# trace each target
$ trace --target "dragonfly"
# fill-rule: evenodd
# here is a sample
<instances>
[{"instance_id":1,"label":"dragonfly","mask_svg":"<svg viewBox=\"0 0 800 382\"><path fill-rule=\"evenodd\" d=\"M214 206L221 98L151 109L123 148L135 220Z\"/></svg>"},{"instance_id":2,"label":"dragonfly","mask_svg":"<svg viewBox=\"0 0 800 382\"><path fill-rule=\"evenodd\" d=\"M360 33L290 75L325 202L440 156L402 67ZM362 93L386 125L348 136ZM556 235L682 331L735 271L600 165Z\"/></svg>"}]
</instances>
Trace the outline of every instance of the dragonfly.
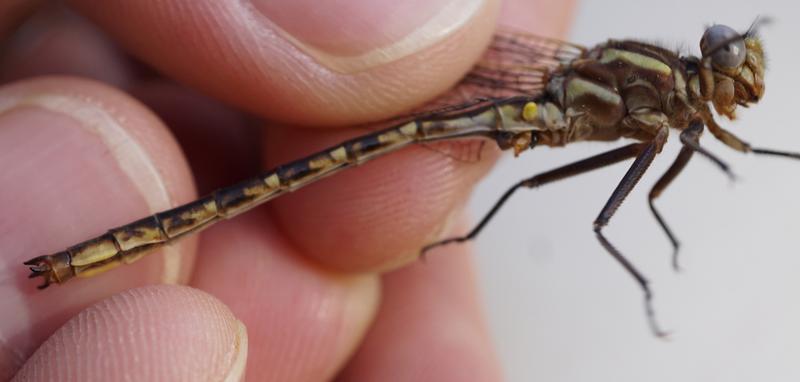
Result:
<instances>
[{"instance_id":1,"label":"dragonfly","mask_svg":"<svg viewBox=\"0 0 800 382\"><path fill-rule=\"evenodd\" d=\"M207 228L220 220L232 218L250 209L336 173L413 144L475 138L496 143L501 150L512 150L515 156L541 145L559 147L582 141L634 141L626 145L526 178L510 187L469 233L429 244L420 250L421 256L439 246L473 240L517 190L542 186L631 159L632 163L594 220L593 231L600 244L633 278L643 292L645 312L650 330L659 337L667 334L657 324L648 280L607 238L603 230L667 142L671 128L679 131L681 150L666 172L656 182L647 196L651 212L673 246L673 264L676 268L679 242L653 203L697 154L709 159L730 176L730 166L699 144L704 129L726 145L739 152L799 159L800 153L757 148L721 127L715 117L736 119L736 109L757 103L763 97L765 65L763 47L756 31L764 19L757 19L744 33L720 24L707 27L700 41L700 56L685 55L651 44L633 40L609 40L590 48L554 39L505 31L496 34L484 57L458 86L483 91L474 100L403 118L387 127L343 142L300 159L285 164L191 202L112 229L103 234L56 253L33 258L23 263L31 269L30 278L43 277L40 289L78 277L88 277L134 261L159 248Z\"/></svg>"}]
</instances>

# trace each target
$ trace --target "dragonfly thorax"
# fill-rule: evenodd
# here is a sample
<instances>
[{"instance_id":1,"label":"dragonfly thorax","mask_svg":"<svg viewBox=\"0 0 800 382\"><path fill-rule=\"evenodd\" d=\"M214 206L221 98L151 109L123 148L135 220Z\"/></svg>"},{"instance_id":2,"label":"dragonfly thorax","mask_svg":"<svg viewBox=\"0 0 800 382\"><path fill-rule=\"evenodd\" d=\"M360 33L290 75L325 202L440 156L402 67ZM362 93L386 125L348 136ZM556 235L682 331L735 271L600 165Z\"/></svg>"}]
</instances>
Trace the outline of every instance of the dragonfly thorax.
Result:
<instances>
[{"instance_id":1,"label":"dragonfly thorax","mask_svg":"<svg viewBox=\"0 0 800 382\"><path fill-rule=\"evenodd\" d=\"M674 52L651 45L631 40L617 41L613 40L587 51L579 57L550 74L544 98L541 102L543 110L554 105L561 111L547 114L551 116L558 116L561 120L542 124L540 142L553 146L565 145L571 142L588 140L610 141L625 137L645 141L654 138L660 129L667 126L683 128L694 113L686 88L687 76L684 64Z\"/></svg>"}]
</instances>

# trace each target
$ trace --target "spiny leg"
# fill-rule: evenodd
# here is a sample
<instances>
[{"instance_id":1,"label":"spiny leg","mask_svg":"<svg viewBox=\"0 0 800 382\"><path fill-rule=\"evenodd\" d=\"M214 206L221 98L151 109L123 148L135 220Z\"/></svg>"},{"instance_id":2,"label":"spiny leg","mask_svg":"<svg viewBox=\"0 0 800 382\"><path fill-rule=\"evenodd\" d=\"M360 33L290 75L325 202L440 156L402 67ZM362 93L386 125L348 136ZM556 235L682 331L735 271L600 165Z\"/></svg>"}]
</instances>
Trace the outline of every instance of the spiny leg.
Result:
<instances>
[{"instance_id":1,"label":"spiny leg","mask_svg":"<svg viewBox=\"0 0 800 382\"><path fill-rule=\"evenodd\" d=\"M676 237L656 208L654 202L660 195L682 171L699 146L699 138L703 130L703 123L695 121L681 133L681 141L692 143L688 144L685 143L679 154L668 170L661 177L652 188L648 196L648 201L650 209L658 223L667 236L673 246L672 263L673 269L679 271L678 255L680 244Z\"/></svg>"},{"instance_id":2,"label":"spiny leg","mask_svg":"<svg viewBox=\"0 0 800 382\"><path fill-rule=\"evenodd\" d=\"M655 184L652 188L648 196L648 201L650 209L658 223L667 236L673 246L672 263L673 268L676 272L680 270L678 259L678 255L680 243L666 222L656 208L654 202L661 194L671 183L684 168L694 154L694 150L684 146L670 167Z\"/></svg>"},{"instance_id":3,"label":"spiny leg","mask_svg":"<svg viewBox=\"0 0 800 382\"><path fill-rule=\"evenodd\" d=\"M710 111L706 111L702 116L706 123L710 132L719 140L728 146L735 150L746 153L749 152L756 154L762 155L779 156L794 159L800 159L800 153L783 151L764 148L754 148L747 142L726 130L717 124L710 115Z\"/></svg>"},{"instance_id":4,"label":"spiny leg","mask_svg":"<svg viewBox=\"0 0 800 382\"><path fill-rule=\"evenodd\" d=\"M635 143L613 150L542 173L520 181L507 190L473 229L467 235L450 238L427 245L420 252L423 257L430 249L452 243L460 243L474 239L488 223L511 196L520 188L534 188L549 183L605 167L636 156L643 148L645 144Z\"/></svg>"},{"instance_id":5,"label":"spiny leg","mask_svg":"<svg viewBox=\"0 0 800 382\"><path fill-rule=\"evenodd\" d=\"M668 334L661 330L655 319L655 314L652 304L652 292L649 286L649 282L606 238L602 232L602 228L606 226L624 200L641 178L651 164L667 137L667 131L665 129L660 131L656 138L644 147L618 185L594 222L594 230L598 239L603 247L616 259L635 280L639 285L644 293L646 314L651 331L658 337L664 337Z\"/></svg>"},{"instance_id":6,"label":"spiny leg","mask_svg":"<svg viewBox=\"0 0 800 382\"><path fill-rule=\"evenodd\" d=\"M699 152L713 161L731 177L731 174L727 165L699 146L699 139L704 127L701 120L692 121L691 125L681 133L681 140L684 146L671 166L652 188L649 195L649 204L651 210L662 229L668 237L673 247L672 265L675 270L679 270L678 255L680 243L654 205L654 201L671 183L685 167L695 151ZM718 126L710 127L715 134L718 138L722 137L723 142L734 148L741 147L755 154L779 156L795 159L800 159L800 153L794 153L769 149L753 148L747 143Z\"/></svg>"},{"instance_id":7,"label":"spiny leg","mask_svg":"<svg viewBox=\"0 0 800 382\"><path fill-rule=\"evenodd\" d=\"M721 168L729 177L734 178L727 164L700 146L699 139L703 131L704 127L702 120L698 120L692 121L685 130L681 132L680 137L683 147L673 163L652 188L649 194L648 199L649 206L658 223L670 241L673 247L672 262L673 269L679 270L678 256L680 244L676 237L656 208L654 202L660 195L682 171L695 152L697 152L711 160Z\"/></svg>"},{"instance_id":8,"label":"spiny leg","mask_svg":"<svg viewBox=\"0 0 800 382\"><path fill-rule=\"evenodd\" d=\"M703 131L704 126L702 120L696 120L691 122L687 128L680 133L680 139L683 145L707 158L716 164L731 180L735 180L735 176L730 169L729 165L710 152L708 151L699 144L699 138Z\"/></svg>"}]
</instances>

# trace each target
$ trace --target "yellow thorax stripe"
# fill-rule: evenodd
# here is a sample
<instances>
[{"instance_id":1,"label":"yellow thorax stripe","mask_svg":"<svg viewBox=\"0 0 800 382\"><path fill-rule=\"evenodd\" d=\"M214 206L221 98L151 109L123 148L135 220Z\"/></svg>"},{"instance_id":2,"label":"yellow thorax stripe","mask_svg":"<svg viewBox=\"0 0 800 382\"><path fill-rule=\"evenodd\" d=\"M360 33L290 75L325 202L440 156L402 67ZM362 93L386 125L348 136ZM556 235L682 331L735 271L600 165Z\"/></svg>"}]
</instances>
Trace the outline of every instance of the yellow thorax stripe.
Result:
<instances>
[{"instance_id":1,"label":"yellow thorax stripe","mask_svg":"<svg viewBox=\"0 0 800 382\"><path fill-rule=\"evenodd\" d=\"M604 49L600 62L604 64L614 61L619 60L638 67L657 72L665 76L671 75L672 71L670 67L664 63L654 58L642 54L616 49Z\"/></svg>"},{"instance_id":2,"label":"yellow thorax stripe","mask_svg":"<svg viewBox=\"0 0 800 382\"><path fill-rule=\"evenodd\" d=\"M622 103L622 100L619 94L607 88L585 79L577 77L569 80L567 87L567 102L571 104L573 102L579 97L587 94L591 94L603 101L611 105L618 105Z\"/></svg>"}]
</instances>

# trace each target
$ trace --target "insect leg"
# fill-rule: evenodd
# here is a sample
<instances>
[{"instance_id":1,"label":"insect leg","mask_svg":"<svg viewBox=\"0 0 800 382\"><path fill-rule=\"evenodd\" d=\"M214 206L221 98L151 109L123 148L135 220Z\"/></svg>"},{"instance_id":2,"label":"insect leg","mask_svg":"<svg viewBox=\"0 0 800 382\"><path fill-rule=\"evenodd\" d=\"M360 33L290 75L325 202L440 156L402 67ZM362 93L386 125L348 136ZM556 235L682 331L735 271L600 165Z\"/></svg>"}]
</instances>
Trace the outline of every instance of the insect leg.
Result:
<instances>
[{"instance_id":1,"label":"insect leg","mask_svg":"<svg viewBox=\"0 0 800 382\"><path fill-rule=\"evenodd\" d=\"M757 148L751 148L751 152L758 154L767 155L780 156L795 159L800 159L800 153L781 151L769 149Z\"/></svg>"},{"instance_id":2,"label":"insect leg","mask_svg":"<svg viewBox=\"0 0 800 382\"><path fill-rule=\"evenodd\" d=\"M535 188L556 181L608 166L634 157L646 146L641 143L635 143L572 163L525 179L515 184L505 192L489 211L469 233L463 236L448 238L425 246L421 251L421 255L436 247L453 243L460 243L474 239L488 223L511 196L520 188Z\"/></svg>"},{"instance_id":3,"label":"insect leg","mask_svg":"<svg viewBox=\"0 0 800 382\"><path fill-rule=\"evenodd\" d=\"M655 184L648 195L648 201L650 209L658 223L670 241L673 247L672 262L673 269L679 270L678 255L680 244L676 237L656 208L654 202L679 174L684 168L695 152L699 147L699 138L703 130L703 125L701 122L693 123L681 133L681 141L684 142L684 146L670 167Z\"/></svg>"},{"instance_id":4,"label":"insect leg","mask_svg":"<svg viewBox=\"0 0 800 382\"><path fill-rule=\"evenodd\" d=\"M654 200L659 197L662 193L685 167L688 162L694 154L694 150L684 146L669 169L661 176L649 193L648 198L649 207L658 223L669 239L673 247L672 262L673 269L677 271L680 269L678 261L678 255L680 244L676 237L671 230L654 205Z\"/></svg>"},{"instance_id":5,"label":"insect leg","mask_svg":"<svg viewBox=\"0 0 800 382\"><path fill-rule=\"evenodd\" d=\"M702 121L698 120L692 122L681 134L680 138L684 146L671 166L657 182L651 190L649 194L648 200L651 211L664 232L668 237L673 247L672 265L675 270L679 270L678 255L680 243L654 205L654 201L671 183L683 169L696 151L712 160L730 176L732 176L727 165L702 148L699 144L699 139L704 127ZM756 154L761 154L782 156L796 159L800 159L800 154L766 149L751 148L749 144L729 133L717 125L716 127L709 126L709 130L719 129L715 134L718 138L723 136L722 141L732 147L744 147Z\"/></svg>"},{"instance_id":6,"label":"insect leg","mask_svg":"<svg viewBox=\"0 0 800 382\"><path fill-rule=\"evenodd\" d=\"M726 164L707 151L699 145L699 139L705 127L700 119L692 122L685 130L681 132L680 138L684 146L683 147L673 163L652 188L648 197L649 206L658 223L667 236L673 246L672 265L675 270L679 270L678 255L680 243L663 218L654 205L654 200L660 196L660 195L682 171L695 152L698 152L710 159L731 177L734 177Z\"/></svg>"},{"instance_id":7,"label":"insect leg","mask_svg":"<svg viewBox=\"0 0 800 382\"><path fill-rule=\"evenodd\" d=\"M651 331L658 337L664 337L667 333L661 330L655 319L655 314L652 305L652 293L649 286L649 282L606 238L602 232L602 228L606 226L616 211L641 178L654 159L667 137L667 131L664 127L652 142L648 143L640 152L629 169L615 189L593 224L596 235L601 244L623 267L635 280L639 285L644 293L646 314Z\"/></svg>"},{"instance_id":8,"label":"insect leg","mask_svg":"<svg viewBox=\"0 0 800 382\"><path fill-rule=\"evenodd\" d=\"M705 120L709 130L716 138L728 146L738 151L745 152L751 152L755 154L764 155L779 156L794 159L800 159L800 153L775 150L764 148L754 148L747 142L739 138L718 125L713 119L706 115Z\"/></svg>"},{"instance_id":9,"label":"insect leg","mask_svg":"<svg viewBox=\"0 0 800 382\"><path fill-rule=\"evenodd\" d=\"M680 139L683 145L704 156L716 164L731 180L735 180L735 176L730 169L730 167L726 163L704 148L699 143L699 138L703 131L704 127L702 120L698 120L692 121L689 125L680 135Z\"/></svg>"},{"instance_id":10,"label":"insect leg","mask_svg":"<svg viewBox=\"0 0 800 382\"><path fill-rule=\"evenodd\" d=\"M654 202L660 195L682 171L695 152L697 152L713 161L717 165L730 177L734 177L727 164L700 146L699 139L703 131L704 127L702 120L698 120L692 121L686 129L682 131L680 137L683 147L673 163L652 188L649 194L648 199L649 206L658 223L670 241L673 247L672 262L673 269L679 270L678 255L680 244L676 237L656 208Z\"/></svg>"}]
</instances>

